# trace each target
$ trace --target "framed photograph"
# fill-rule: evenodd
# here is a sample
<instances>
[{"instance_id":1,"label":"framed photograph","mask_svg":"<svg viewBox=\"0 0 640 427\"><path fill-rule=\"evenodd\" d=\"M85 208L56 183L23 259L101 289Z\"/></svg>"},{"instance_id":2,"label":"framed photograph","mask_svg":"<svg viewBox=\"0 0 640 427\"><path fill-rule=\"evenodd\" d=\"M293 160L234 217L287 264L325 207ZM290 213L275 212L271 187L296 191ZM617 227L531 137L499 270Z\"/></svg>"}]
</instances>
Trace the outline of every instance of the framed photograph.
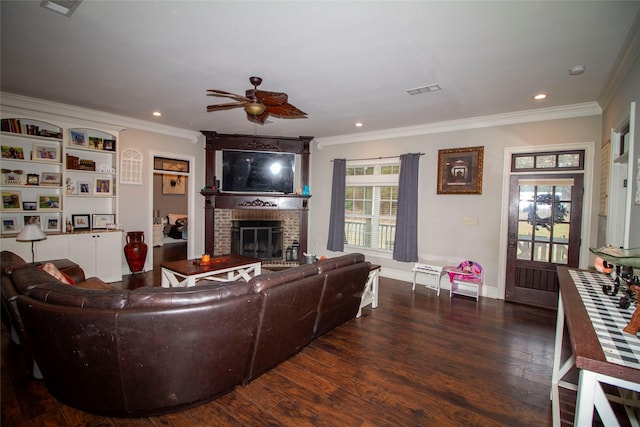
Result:
<instances>
[{"instance_id":1,"label":"framed photograph","mask_svg":"<svg viewBox=\"0 0 640 427\"><path fill-rule=\"evenodd\" d=\"M11 170L2 168L3 183L6 185L20 185L24 184L24 170Z\"/></svg>"},{"instance_id":2,"label":"framed photograph","mask_svg":"<svg viewBox=\"0 0 640 427\"><path fill-rule=\"evenodd\" d=\"M61 174L57 172L42 172L40 182L43 185L57 185L57 186L61 185Z\"/></svg>"},{"instance_id":3,"label":"framed photograph","mask_svg":"<svg viewBox=\"0 0 640 427\"><path fill-rule=\"evenodd\" d=\"M94 184L93 188L94 190L94 194L99 195L112 195L113 193L112 182L111 178L97 177L94 180Z\"/></svg>"},{"instance_id":4,"label":"framed photograph","mask_svg":"<svg viewBox=\"0 0 640 427\"><path fill-rule=\"evenodd\" d=\"M72 215L72 223L74 230L91 230L90 215L88 214L78 214L76 215Z\"/></svg>"},{"instance_id":5,"label":"framed photograph","mask_svg":"<svg viewBox=\"0 0 640 427\"><path fill-rule=\"evenodd\" d=\"M478 147L472 147L453 149L444 149L438 151L438 169L437 194L482 194L483 162L483 155L484 147L480 146Z\"/></svg>"},{"instance_id":6,"label":"framed photograph","mask_svg":"<svg viewBox=\"0 0 640 427\"><path fill-rule=\"evenodd\" d=\"M74 129L70 130L70 140L69 145L75 147L83 148L87 148L88 146L87 139L85 134L83 131L73 130Z\"/></svg>"},{"instance_id":7,"label":"framed photograph","mask_svg":"<svg viewBox=\"0 0 640 427\"><path fill-rule=\"evenodd\" d=\"M2 191L2 210L18 210L22 209L22 205L21 194L19 191Z\"/></svg>"},{"instance_id":8,"label":"framed photograph","mask_svg":"<svg viewBox=\"0 0 640 427\"><path fill-rule=\"evenodd\" d=\"M22 202L23 210L37 210L37 202Z\"/></svg>"},{"instance_id":9,"label":"framed photograph","mask_svg":"<svg viewBox=\"0 0 640 427\"><path fill-rule=\"evenodd\" d=\"M93 214L92 217L92 229L107 229L108 225L115 224L115 214Z\"/></svg>"},{"instance_id":10,"label":"framed photograph","mask_svg":"<svg viewBox=\"0 0 640 427\"><path fill-rule=\"evenodd\" d=\"M186 176L176 175L162 174L162 194L170 194L181 195L186 194Z\"/></svg>"},{"instance_id":11,"label":"framed photograph","mask_svg":"<svg viewBox=\"0 0 640 427\"><path fill-rule=\"evenodd\" d=\"M99 137L91 137L91 136L87 139L89 139L89 148L99 150L103 150L103 139Z\"/></svg>"},{"instance_id":12,"label":"framed photograph","mask_svg":"<svg viewBox=\"0 0 640 427\"><path fill-rule=\"evenodd\" d=\"M39 185L39 180L40 178L38 174L27 174L27 185Z\"/></svg>"},{"instance_id":13,"label":"framed photograph","mask_svg":"<svg viewBox=\"0 0 640 427\"><path fill-rule=\"evenodd\" d=\"M38 210L55 210L61 208L61 199L60 195L54 194L50 194L46 195L38 195Z\"/></svg>"},{"instance_id":14,"label":"framed photograph","mask_svg":"<svg viewBox=\"0 0 640 427\"><path fill-rule=\"evenodd\" d=\"M81 195L88 195L92 194L92 185L90 182L86 181L78 181L77 187L78 189L78 194Z\"/></svg>"},{"instance_id":15,"label":"framed photograph","mask_svg":"<svg viewBox=\"0 0 640 427\"><path fill-rule=\"evenodd\" d=\"M18 216L2 216L1 233L4 234L15 234L19 232L20 227L18 223Z\"/></svg>"},{"instance_id":16,"label":"framed photograph","mask_svg":"<svg viewBox=\"0 0 640 427\"><path fill-rule=\"evenodd\" d=\"M9 159L20 159L24 160L24 152L22 147L2 146L1 145L2 158Z\"/></svg>"},{"instance_id":17,"label":"framed photograph","mask_svg":"<svg viewBox=\"0 0 640 427\"><path fill-rule=\"evenodd\" d=\"M41 229L42 228L41 219L39 215L24 215L23 218L23 225L32 224L38 225Z\"/></svg>"},{"instance_id":18,"label":"framed photograph","mask_svg":"<svg viewBox=\"0 0 640 427\"><path fill-rule=\"evenodd\" d=\"M104 139L103 142L103 150L108 151L115 151L116 149L116 140Z\"/></svg>"},{"instance_id":19,"label":"framed photograph","mask_svg":"<svg viewBox=\"0 0 640 427\"><path fill-rule=\"evenodd\" d=\"M32 154L32 160L58 162L60 161L59 148L60 147L47 145L38 144L34 144Z\"/></svg>"},{"instance_id":20,"label":"framed photograph","mask_svg":"<svg viewBox=\"0 0 640 427\"><path fill-rule=\"evenodd\" d=\"M46 232L59 232L61 229L61 225L60 218L57 216L46 216L41 226L42 230Z\"/></svg>"}]
</instances>

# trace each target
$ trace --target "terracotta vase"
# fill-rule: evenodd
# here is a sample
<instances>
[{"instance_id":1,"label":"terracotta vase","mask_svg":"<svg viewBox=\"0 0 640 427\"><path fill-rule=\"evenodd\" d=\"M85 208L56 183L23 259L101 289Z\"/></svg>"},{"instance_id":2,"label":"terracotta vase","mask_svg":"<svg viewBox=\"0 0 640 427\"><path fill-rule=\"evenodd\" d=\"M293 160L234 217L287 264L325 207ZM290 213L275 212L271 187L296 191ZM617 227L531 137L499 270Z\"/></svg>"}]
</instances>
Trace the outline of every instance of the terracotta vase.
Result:
<instances>
[{"instance_id":1,"label":"terracotta vase","mask_svg":"<svg viewBox=\"0 0 640 427\"><path fill-rule=\"evenodd\" d=\"M146 243L144 241L144 232L140 231L133 231L131 232L127 232L126 239L126 243L124 250L125 257L132 273L139 272L143 270L146 258L148 248Z\"/></svg>"}]
</instances>

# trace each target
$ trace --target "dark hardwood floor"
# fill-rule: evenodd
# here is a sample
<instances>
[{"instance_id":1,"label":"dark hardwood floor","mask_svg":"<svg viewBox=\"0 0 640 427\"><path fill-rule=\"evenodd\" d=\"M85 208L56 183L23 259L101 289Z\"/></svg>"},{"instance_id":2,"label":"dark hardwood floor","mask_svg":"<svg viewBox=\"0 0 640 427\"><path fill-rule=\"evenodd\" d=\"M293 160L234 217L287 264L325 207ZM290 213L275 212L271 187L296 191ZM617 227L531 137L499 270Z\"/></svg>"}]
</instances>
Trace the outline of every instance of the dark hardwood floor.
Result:
<instances>
[{"instance_id":1,"label":"dark hardwood floor","mask_svg":"<svg viewBox=\"0 0 640 427\"><path fill-rule=\"evenodd\" d=\"M550 385L554 344L555 312L484 298L480 302L464 297L450 298L445 291L439 296L421 286L414 293L408 283L382 278L380 282L380 304L377 309L365 308L362 317L352 320L314 341L300 353L245 386L241 386L211 402L182 412L147 418L127 419L96 416L61 404L49 395L43 383L29 376L19 348L10 342L8 330L4 325L1 332L2 426L146 426L169 425L182 426L205 425L272 426L545 426L551 425ZM144 273L125 278L122 286L133 287L154 284L154 273Z\"/></svg>"}]
</instances>

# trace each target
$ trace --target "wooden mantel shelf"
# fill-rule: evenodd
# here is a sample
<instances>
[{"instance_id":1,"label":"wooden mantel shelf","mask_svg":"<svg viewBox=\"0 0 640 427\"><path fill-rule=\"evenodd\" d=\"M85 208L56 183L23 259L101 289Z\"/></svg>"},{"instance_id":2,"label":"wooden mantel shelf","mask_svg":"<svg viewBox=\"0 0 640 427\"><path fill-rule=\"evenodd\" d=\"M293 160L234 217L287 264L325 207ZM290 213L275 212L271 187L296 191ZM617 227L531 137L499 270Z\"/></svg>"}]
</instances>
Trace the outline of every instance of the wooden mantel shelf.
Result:
<instances>
[{"instance_id":1,"label":"wooden mantel shelf","mask_svg":"<svg viewBox=\"0 0 640 427\"><path fill-rule=\"evenodd\" d=\"M204 189L200 192L207 199L206 204L212 208L217 209L248 209L271 210L308 210L308 201L311 196L307 196L291 194L246 193L245 194L217 192Z\"/></svg>"}]
</instances>

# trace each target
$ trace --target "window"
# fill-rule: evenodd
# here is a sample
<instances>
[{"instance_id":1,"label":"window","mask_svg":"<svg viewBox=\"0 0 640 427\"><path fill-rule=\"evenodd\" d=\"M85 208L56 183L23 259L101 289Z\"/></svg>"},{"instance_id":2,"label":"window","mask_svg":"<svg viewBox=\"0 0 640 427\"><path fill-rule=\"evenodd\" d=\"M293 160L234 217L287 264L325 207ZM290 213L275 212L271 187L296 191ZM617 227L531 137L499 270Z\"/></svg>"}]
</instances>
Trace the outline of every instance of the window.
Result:
<instances>
[{"instance_id":1,"label":"window","mask_svg":"<svg viewBox=\"0 0 640 427\"><path fill-rule=\"evenodd\" d=\"M392 252L394 243L398 196L399 159L389 163L377 165L360 162L347 165L346 172L345 203L345 244L352 247L363 248Z\"/></svg>"}]
</instances>

